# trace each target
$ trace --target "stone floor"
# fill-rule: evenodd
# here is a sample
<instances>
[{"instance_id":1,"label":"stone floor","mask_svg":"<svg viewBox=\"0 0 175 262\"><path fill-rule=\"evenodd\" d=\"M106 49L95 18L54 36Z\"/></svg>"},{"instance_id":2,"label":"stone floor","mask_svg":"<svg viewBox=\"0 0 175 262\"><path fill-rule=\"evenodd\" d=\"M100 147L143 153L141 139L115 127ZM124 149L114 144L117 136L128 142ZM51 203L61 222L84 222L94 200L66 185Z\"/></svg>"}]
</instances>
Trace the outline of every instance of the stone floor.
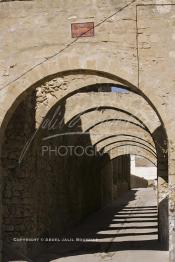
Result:
<instances>
[{"instance_id":1,"label":"stone floor","mask_svg":"<svg viewBox=\"0 0 175 262\"><path fill-rule=\"evenodd\" d=\"M87 262L117 261L122 262L168 262L168 252L160 251L160 247L157 238L157 218L156 195L152 188L147 189L140 189L132 190L122 196L119 201L114 202L113 204L91 215L79 225L62 236L59 237L59 241L52 243L44 243L45 246L40 249L40 253L29 257L31 259L9 260L15 262L23 261L34 262L76 262L80 261ZM36 251L40 248L36 246Z\"/></svg>"},{"instance_id":2,"label":"stone floor","mask_svg":"<svg viewBox=\"0 0 175 262\"><path fill-rule=\"evenodd\" d=\"M160 262L168 262L168 252L161 251L157 239L157 218L156 195L152 189L136 189L124 194L120 201L118 201L94 214L87 218L83 223L72 230L61 238L61 242L55 243L46 249L45 255L43 252L39 256L35 257L34 261L41 262L75 262L80 261L87 262L92 261L96 262L109 261L132 262L145 262L149 261ZM78 238L80 238L88 242L79 241ZM72 240L72 242L65 242Z\"/></svg>"}]
</instances>

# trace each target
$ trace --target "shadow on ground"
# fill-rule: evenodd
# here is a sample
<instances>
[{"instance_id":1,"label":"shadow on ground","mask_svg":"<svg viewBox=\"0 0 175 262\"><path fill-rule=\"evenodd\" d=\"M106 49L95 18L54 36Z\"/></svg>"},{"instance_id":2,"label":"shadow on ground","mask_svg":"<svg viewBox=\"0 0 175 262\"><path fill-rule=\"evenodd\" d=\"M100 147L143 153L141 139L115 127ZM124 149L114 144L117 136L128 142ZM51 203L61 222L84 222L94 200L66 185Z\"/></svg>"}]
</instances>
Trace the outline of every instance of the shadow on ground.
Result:
<instances>
[{"instance_id":1,"label":"shadow on ground","mask_svg":"<svg viewBox=\"0 0 175 262\"><path fill-rule=\"evenodd\" d=\"M44 236L44 242L31 244L27 257L21 253L17 255L17 251L6 245L3 262L22 259L23 261L36 262L49 262L55 259L58 259L62 257L75 256L85 254L90 254L106 252L114 252L128 250L160 250L160 246L157 237L157 206L131 206L130 202L135 200L137 190L131 190L123 195L119 200L91 215L81 222L82 223L61 235L49 236L50 238L56 238L57 241L53 242L48 242L48 236Z\"/></svg>"}]
</instances>

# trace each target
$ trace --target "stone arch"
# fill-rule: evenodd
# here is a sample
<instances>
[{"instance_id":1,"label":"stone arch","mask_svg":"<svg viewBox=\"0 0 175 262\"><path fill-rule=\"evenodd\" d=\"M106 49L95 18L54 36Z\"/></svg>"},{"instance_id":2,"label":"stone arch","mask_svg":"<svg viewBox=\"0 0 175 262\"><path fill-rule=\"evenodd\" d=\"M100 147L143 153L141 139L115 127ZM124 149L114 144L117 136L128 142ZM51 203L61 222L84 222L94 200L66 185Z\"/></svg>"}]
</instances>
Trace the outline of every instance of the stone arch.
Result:
<instances>
[{"instance_id":1,"label":"stone arch","mask_svg":"<svg viewBox=\"0 0 175 262\"><path fill-rule=\"evenodd\" d=\"M161 130L163 131L161 131L163 135L165 140L166 140L166 135L164 131L162 124L161 126ZM65 97L67 98L77 93L75 92L72 93L68 96ZM163 170L164 175L168 173L167 172L166 169L164 172ZM156 136L153 132L154 136L153 136L155 140ZM157 144L158 148L160 145L158 142ZM162 149L161 147L160 147L162 151L163 146ZM163 161L163 162L167 162L165 161L167 160ZM107 83L110 85L112 84ZM88 89L85 90L88 91ZM151 130L154 131L154 130L155 129ZM165 193L162 194L165 195ZM158 171L160 170L159 168ZM81 88L80 90L82 90ZM162 171L160 172L162 173ZM89 87L90 89L90 86Z\"/></svg>"},{"instance_id":2,"label":"stone arch","mask_svg":"<svg viewBox=\"0 0 175 262\"><path fill-rule=\"evenodd\" d=\"M81 114L81 118L82 122L85 122L86 124L84 128L85 132L90 130L92 126L93 126L103 121L106 122L110 119L121 119L127 122L128 121L130 121L143 127L143 128L145 127L141 122L140 123L138 118L138 120L133 116L127 112L124 112L114 107L115 108L105 107L100 107L99 110L93 110L93 108L84 114ZM88 118L92 120L90 122L86 122L87 117ZM99 121L97 123L97 117Z\"/></svg>"},{"instance_id":3,"label":"stone arch","mask_svg":"<svg viewBox=\"0 0 175 262\"><path fill-rule=\"evenodd\" d=\"M120 146L121 144L121 146L124 145L139 146L137 147L143 148L152 154L156 157L157 157L157 156L154 150L148 146L141 142L129 140L117 140L119 141L112 142L107 144L103 146L100 150L104 150L104 152L108 152L108 150L112 147L116 145Z\"/></svg>"},{"instance_id":4,"label":"stone arch","mask_svg":"<svg viewBox=\"0 0 175 262\"><path fill-rule=\"evenodd\" d=\"M72 93L67 96L66 97L68 97L72 96ZM91 86L88 87L91 88ZM111 85L111 84L110 83L110 85ZM63 89L64 91L64 88ZM65 98L65 97L64 97L64 98Z\"/></svg>"},{"instance_id":5,"label":"stone arch","mask_svg":"<svg viewBox=\"0 0 175 262\"><path fill-rule=\"evenodd\" d=\"M103 84L105 83L111 85L115 85L127 88L131 91L141 95L150 105L156 113L162 125L163 124L162 120L156 108L155 107L146 95L132 84L110 73L100 71L80 69L78 70L70 70L62 71L59 73L49 74L50 70L46 71L47 75L42 72L41 74L36 72L32 78L30 74L18 80L15 84L10 84L7 88L2 90L3 98L5 102L3 105L3 101L0 109L1 115L1 135L10 118L14 111L22 100L27 96L30 91L45 83L49 82L55 78L58 79L58 85L60 93L59 94L59 99L60 99L67 94L72 95L75 90L81 90L82 86L82 82L81 80L78 86L77 81L68 91L64 84L59 78L72 75L77 77L78 76L90 76L86 83L86 86L90 86L96 84ZM56 97L52 105L54 105L58 98ZM50 69L50 66L47 67ZM59 72L60 70L56 71ZM17 87L20 86L20 88Z\"/></svg>"},{"instance_id":6,"label":"stone arch","mask_svg":"<svg viewBox=\"0 0 175 262\"><path fill-rule=\"evenodd\" d=\"M135 116L138 121L142 123L149 128L150 132L153 133L156 128L161 125L159 120L157 116L154 111L144 99L139 95L135 93L130 92L126 94L120 94L100 92L98 93L91 92L87 93L83 93L75 94L70 97L66 99L66 104L68 108L71 107L71 111L70 112L68 111L65 117L65 121L67 122L69 118L74 118L72 117L80 112L85 111L87 111L86 112L92 108L102 108L106 106L107 107L116 107L116 105L118 109L122 111L128 112L133 116ZM81 107L80 103L82 103ZM148 116L149 114L150 118ZM143 112L142 114L140 113Z\"/></svg>"},{"instance_id":7,"label":"stone arch","mask_svg":"<svg viewBox=\"0 0 175 262\"><path fill-rule=\"evenodd\" d=\"M105 123L102 123L92 128L90 132L92 140L92 143L95 144L100 140L107 137L114 135L124 134L125 135L131 135L139 137L147 141L153 145L154 148L154 142L152 138L148 132L141 128L130 123L130 124L123 122L120 123L120 128L122 129L116 128L118 127L117 122L113 122L113 123L112 127L104 124ZM99 135L99 131L102 127L103 132L100 134ZM129 127L128 129L126 128Z\"/></svg>"},{"instance_id":8,"label":"stone arch","mask_svg":"<svg viewBox=\"0 0 175 262\"><path fill-rule=\"evenodd\" d=\"M82 77L87 77L86 82L86 86L90 85L104 83L108 84L111 80L113 84L124 86L129 86L133 88L131 89L136 89L133 85L111 74L103 72L92 70L79 69L65 70L60 70L52 72L54 67L48 66L46 71L42 68L30 73L23 78L18 79L15 83L10 84L5 88L1 90L3 96L3 100L0 108L1 116L1 133L2 133L10 118L17 107L23 99L25 99L31 90L35 90L38 87L44 85L44 86L55 79L57 80L56 83L58 86L58 94L60 100L64 96L71 94L72 95L76 90L80 90L82 87ZM68 88L65 84L63 77L67 80L66 76L70 80L74 79L76 81L70 81L72 85ZM52 105L54 105L58 98L56 96L56 100L53 100ZM78 83L75 79L75 77L79 79Z\"/></svg>"},{"instance_id":9,"label":"stone arch","mask_svg":"<svg viewBox=\"0 0 175 262\"><path fill-rule=\"evenodd\" d=\"M120 108L113 106L99 106L98 108L96 107L92 107L86 110L82 111L78 114L75 114L72 118L68 119L68 121L66 123L67 126L73 122L73 123L75 122L77 117L79 116L83 117L81 116L87 115L87 114L92 112L93 111L102 111L103 114L105 110L112 110L116 112L116 114L118 110L118 113L123 114L126 116L124 117L119 117L118 120L121 121L119 120L132 123L137 126L138 126L143 129L144 129L149 132L149 130L147 126L136 116L127 111L123 110L120 109ZM90 127L86 129L86 131L90 130L92 127L91 125ZM98 123L96 123L95 122L94 127L98 125ZM126 119L126 117L127 116L131 119ZM108 119L106 121L110 119L110 116L108 116ZM105 123L105 120L104 121Z\"/></svg>"},{"instance_id":10,"label":"stone arch","mask_svg":"<svg viewBox=\"0 0 175 262\"><path fill-rule=\"evenodd\" d=\"M145 154L135 154L137 153L132 154L132 150L131 153L132 155L136 156L141 157L147 160L156 167L157 167L157 163L153 161L155 160L150 158L149 157L144 155ZM119 156L122 156L124 152L122 153L123 152L117 154L116 152L116 156L112 156L114 157L110 159L113 159Z\"/></svg>"},{"instance_id":11,"label":"stone arch","mask_svg":"<svg viewBox=\"0 0 175 262\"><path fill-rule=\"evenodd\" d=\"M135 139L142 142L146 143L154 149L153 145L151 143L144 139L138 136L131 135L119 134L117 135L112 135L108 137L104 138L103 138L95 143L94 146L96 146L102 142L105 142L103 143L105 144L101 143L103 144L100 146L106 145L106 141L107 143L114 142L116 141L116 137L119 137L119 139L125 139L123 140L128 139L128 141L130 137L131 141L133 139Z\"/></svg>"},{"instance_id":12,"label":"stone arch","mask_svg":"<svg viewBox=\"0 0 175 262\"><path fill-rule=\"evenodd\" d=\"M19 91L16 87L13 90L14 93L8 93L10 87L8 87L8 90L4 90L3 92L5 92L7 96L9 95L7 102L7 104L2 111L3 111L2 116L2 124L1 135L5 129L6 126L9 121L10 117L13 113L15 108L17 108L17 106L23 98L24 93L24 89ZM23 83L25 88L25 90L29 91L27 87L26 89L27 84L28 83L24 81ZM134 90L134 89L138 91L136 92L141 92L135 88L131 85L130 84L130 88ZM34 88L33 89L37 87L38 83L36 85L36 83L30 88ZM101 74L100 78L101 76L102 83L104 83L104 76L103 78ZM63 90L62 94L60 94L60 98L62 96L63 98L64 91L64 87ZM109 79L107 79L106 82L111 85L113 83L109 83ZM67 91L69 95L70 95L70 91ZM71 94L73 94L74 91L73 90ZM12 85L11 89L11 91L13 87ZM24 95L27 96L27 93ZM117 78L116 83L118 80ZM15 91L16 93L14 96ZM58 99L58 98L59 97L55 98ZM115 82L114 79L113 81ZM26 87L25 85L26 83ZM126 82L125 83L126 85ZM117 84L118 86L118 83ZM16 88L16 91L15 90Z\"/></svg>"},{"instance_id":13,"label":"stone arch","mask_svg":"<svg viewBox=\"0 0 175 262\"><path fill-rule=\"evenodd\" d=\"M128 143L117 142L115 143L114 144L105 146L105 151L103 152L108 152L113 149L116 148L125 147L126 152L129 151L130 153L130 150L127 150L131 147L135 147L138 148L142 150L144 150L155 157L156 159L156 155L151 151L147 148L141 145L139 145L136 143L130 143L132 142Z\"/></svg>"},{"instance_id":14,"label":"stone arch","mask_svg":"<svg viewBox=\"0 0 175 262\"><path fill-rule=\"evenodd\" d=\"M143 157L147 158L153 163L154 163L155 166L157 166L157 160L155 156L151 154L143 148L137 147L138 146L134 147L128 147L124 145L121 147L115 147L115 146L109 149L108 153L110 157L110 159L117 158L115 157L128 154L135 155L139 155Z\"/></svg>"}]
</instances>

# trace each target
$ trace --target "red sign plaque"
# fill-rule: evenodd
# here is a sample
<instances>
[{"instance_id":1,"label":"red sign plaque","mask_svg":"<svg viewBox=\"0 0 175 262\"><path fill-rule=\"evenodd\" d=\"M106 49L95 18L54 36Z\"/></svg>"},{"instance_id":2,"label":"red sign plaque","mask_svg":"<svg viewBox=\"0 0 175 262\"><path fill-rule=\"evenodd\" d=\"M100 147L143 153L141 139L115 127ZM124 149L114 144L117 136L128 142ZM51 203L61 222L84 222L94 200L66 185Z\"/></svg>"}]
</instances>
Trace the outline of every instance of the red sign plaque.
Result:
<instances>
[{"instance_id":1,"label":"red sign plaque","mask_svg":"<svg viewBox=\"0 0 175 262\"><path fill-rule=\"evenodd\" d=\"M94 36L94 23L92 22L88 22L84 23L75 23L71 24L71 28L72 38L83 37L90 37Z\"/></svg>"}]
</instances>

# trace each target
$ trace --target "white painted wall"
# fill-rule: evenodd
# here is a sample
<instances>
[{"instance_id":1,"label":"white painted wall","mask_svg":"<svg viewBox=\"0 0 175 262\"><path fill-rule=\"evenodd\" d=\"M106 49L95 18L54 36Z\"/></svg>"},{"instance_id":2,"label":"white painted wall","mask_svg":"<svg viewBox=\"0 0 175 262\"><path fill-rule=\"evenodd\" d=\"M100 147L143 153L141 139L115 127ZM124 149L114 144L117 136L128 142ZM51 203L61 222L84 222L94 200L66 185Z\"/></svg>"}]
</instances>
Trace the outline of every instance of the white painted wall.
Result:
<instances>
[{"instance_id":1,"label":"white painted wall","mask_svg":"<svg viewBox=\"0 0 175 262\"><path fill-rule=\"evenodd\" d=\"M155 167L136 167L135 164L135 156L133 155L131 155L131 174L133 175L137 175L135 176L141 177L147 180L153 180L157 178L157 168Z\"/></svg>"}]
</instances>

